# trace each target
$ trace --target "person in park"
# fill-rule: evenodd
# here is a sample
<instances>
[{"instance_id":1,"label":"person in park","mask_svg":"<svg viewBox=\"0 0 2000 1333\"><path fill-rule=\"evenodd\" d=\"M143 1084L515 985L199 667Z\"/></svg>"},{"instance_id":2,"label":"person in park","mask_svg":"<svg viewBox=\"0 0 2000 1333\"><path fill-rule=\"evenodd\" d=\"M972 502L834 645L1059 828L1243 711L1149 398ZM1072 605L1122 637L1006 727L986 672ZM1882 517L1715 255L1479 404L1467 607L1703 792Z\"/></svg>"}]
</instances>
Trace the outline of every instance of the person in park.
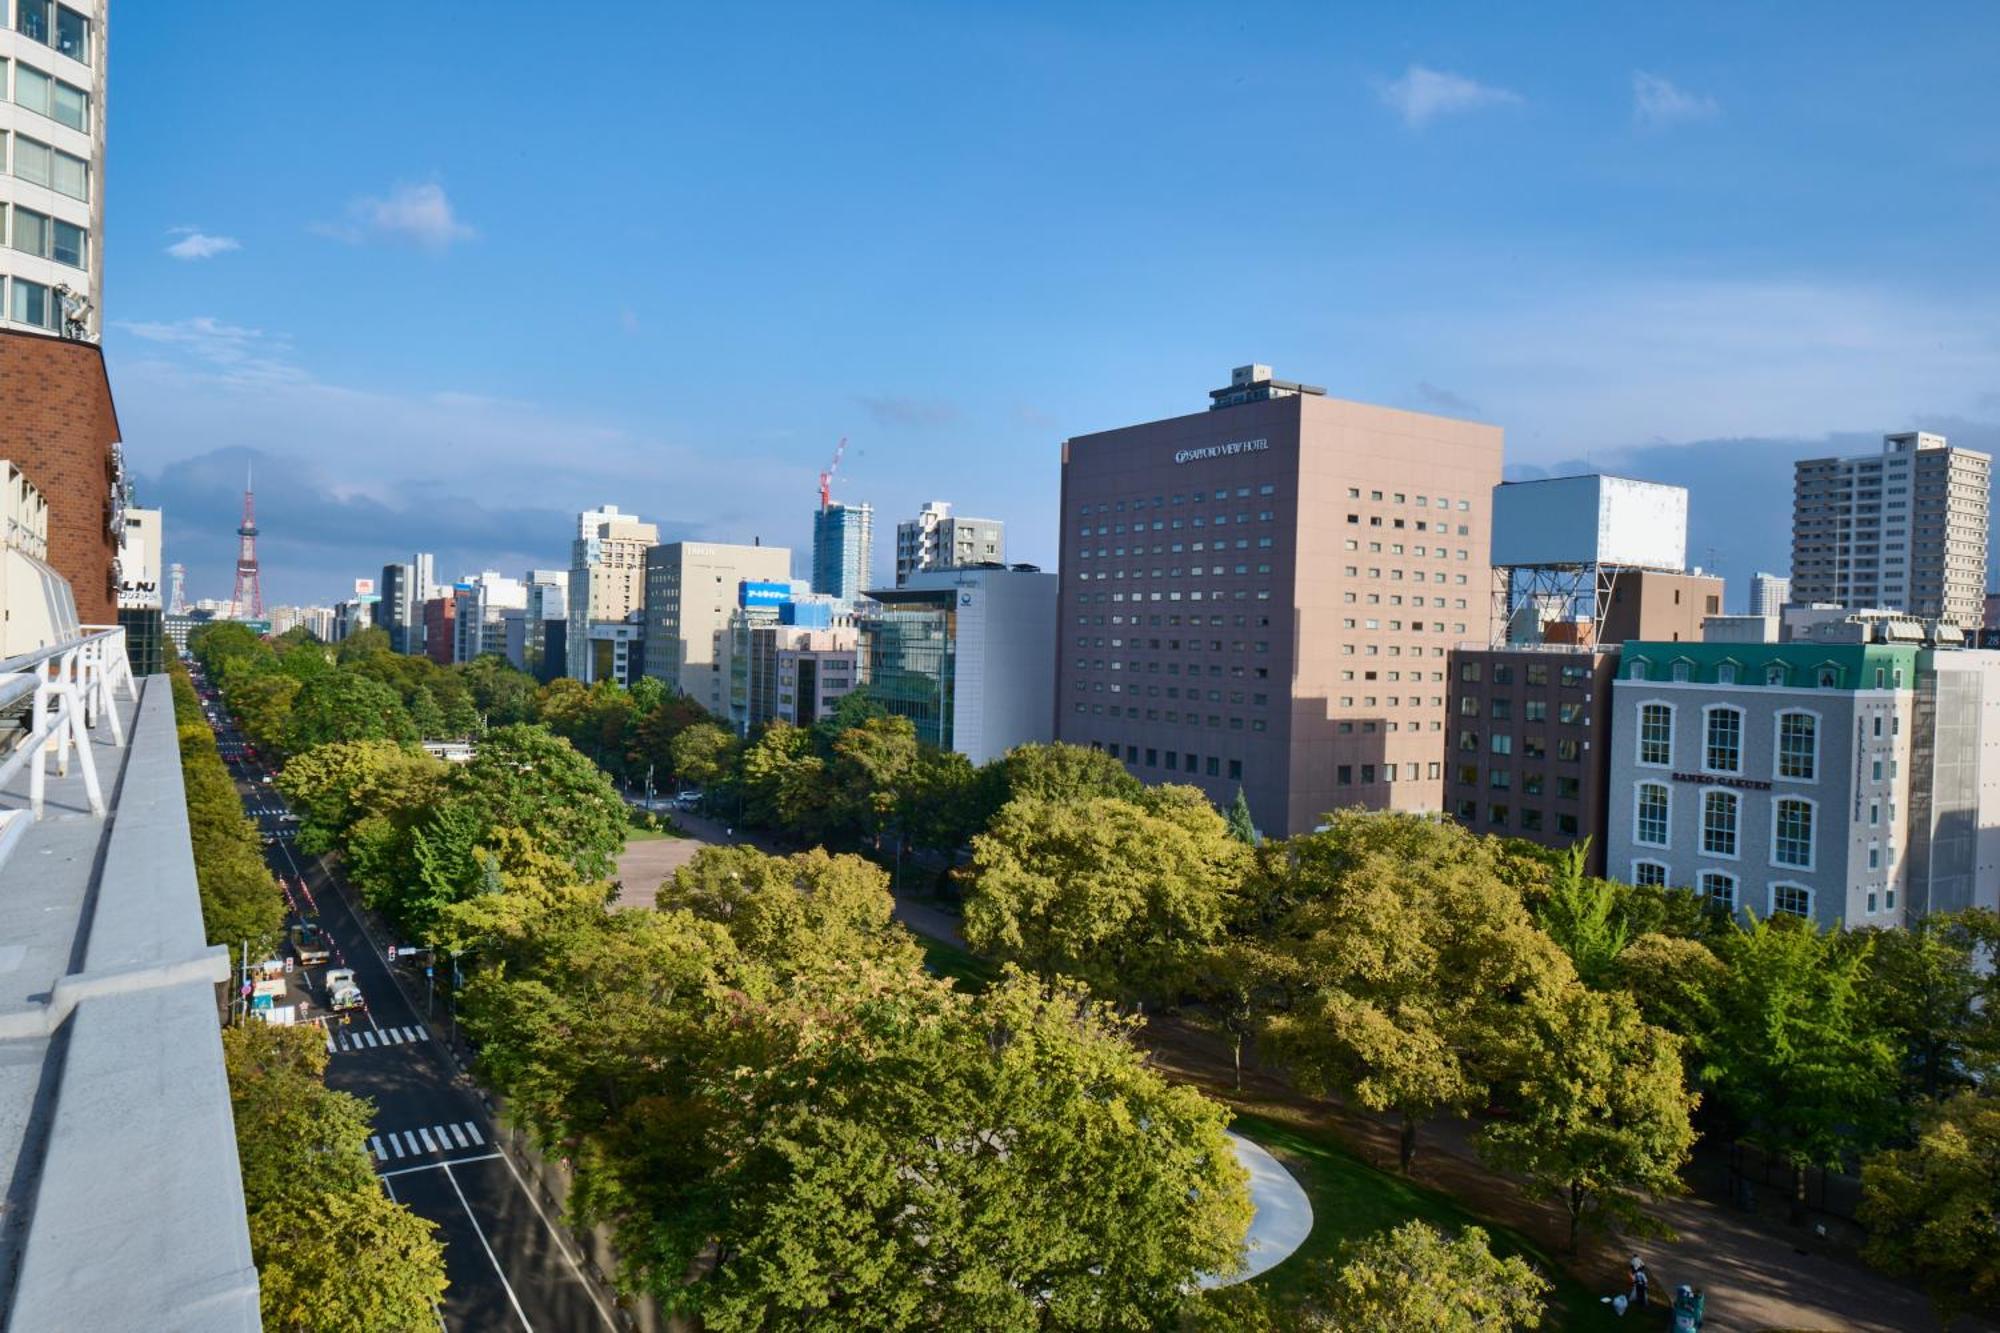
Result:
<instances>
[{"instance_id":1,"label":"person in park","mask_svg":"<svg viewBox=\"0 0 2000 1333\"><path fill-rule=\"evenodd\" d=\"M1642 1259L1635 1254L1630 1261L1631 1278L1630 1303L1637 1308L1644 1309L1648 1306L1649 1285L1650 1279Z\"/></svg>"}]
</instances>

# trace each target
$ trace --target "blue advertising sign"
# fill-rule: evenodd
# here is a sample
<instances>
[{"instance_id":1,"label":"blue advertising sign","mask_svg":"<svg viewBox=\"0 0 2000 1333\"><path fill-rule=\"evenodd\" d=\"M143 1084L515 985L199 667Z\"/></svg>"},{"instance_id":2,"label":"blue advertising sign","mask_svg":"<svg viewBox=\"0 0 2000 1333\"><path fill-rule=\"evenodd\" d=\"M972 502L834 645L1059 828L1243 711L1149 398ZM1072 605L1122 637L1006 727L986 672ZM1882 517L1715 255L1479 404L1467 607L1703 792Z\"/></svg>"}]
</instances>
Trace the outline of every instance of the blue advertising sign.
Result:
<instances>
[{"instance_id":1,"label":"blue advertising sign","mask_svg":"<svg viewBox=\"0 0 2000 1333\"><path fill-rule=\"evenodd\" d=\"M744 608L759 607L780 607L793 600L790 583L767 581L742 580L739 585L739 606Z\"/></svg>"}]
</instances>

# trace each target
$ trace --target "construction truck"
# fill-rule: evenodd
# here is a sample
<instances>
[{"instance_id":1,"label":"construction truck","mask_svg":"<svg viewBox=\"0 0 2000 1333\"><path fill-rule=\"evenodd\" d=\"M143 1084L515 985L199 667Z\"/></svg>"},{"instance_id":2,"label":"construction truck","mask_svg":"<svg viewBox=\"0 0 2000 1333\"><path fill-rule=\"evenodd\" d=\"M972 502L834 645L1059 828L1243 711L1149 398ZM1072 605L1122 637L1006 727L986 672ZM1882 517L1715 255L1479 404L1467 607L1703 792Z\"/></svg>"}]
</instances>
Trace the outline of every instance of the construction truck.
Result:
<instances>
[{"instance_id":1,"label":"construction truck","mask_svg":"<svg viewBox=\"0 0 2000 1333\"><path fill-rule=\"evenodd\" d=\"M364 1008L364 1001L352 968L328 969L323 980L329 1009L338 1012Z\"/></svg>"},{"instance_id":2,"label":"construction truck","mask_svg":"<svg viewBox=\"0 0 2000 1333\"><path fill-rule=\"evenodd\" d=\"M300 967L320 967L330 961L331 951L330 941L325 931L318 923L311 921L301 921L291 928L290 939Z\"/></svg>"}]
</instances>

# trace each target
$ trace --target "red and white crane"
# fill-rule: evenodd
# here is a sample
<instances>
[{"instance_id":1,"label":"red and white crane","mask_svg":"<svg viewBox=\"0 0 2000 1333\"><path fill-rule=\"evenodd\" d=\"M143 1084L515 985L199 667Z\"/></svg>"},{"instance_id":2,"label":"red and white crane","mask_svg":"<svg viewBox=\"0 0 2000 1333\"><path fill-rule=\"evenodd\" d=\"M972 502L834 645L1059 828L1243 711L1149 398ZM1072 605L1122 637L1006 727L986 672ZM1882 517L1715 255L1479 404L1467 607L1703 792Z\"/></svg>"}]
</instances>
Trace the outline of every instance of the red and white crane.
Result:
<instances>
[{"instance_id":1,"label":"red and white crane","mask_svg":"<svg viewBox=\"0 0 2000 1333\"><path fill-rule=\"evenodd\" d=\"M847 447L847 437L841 437L828 467L819 473L819 494L820 510L825 511L830 505L830 484Z\"/></svg>"}]
</instances>

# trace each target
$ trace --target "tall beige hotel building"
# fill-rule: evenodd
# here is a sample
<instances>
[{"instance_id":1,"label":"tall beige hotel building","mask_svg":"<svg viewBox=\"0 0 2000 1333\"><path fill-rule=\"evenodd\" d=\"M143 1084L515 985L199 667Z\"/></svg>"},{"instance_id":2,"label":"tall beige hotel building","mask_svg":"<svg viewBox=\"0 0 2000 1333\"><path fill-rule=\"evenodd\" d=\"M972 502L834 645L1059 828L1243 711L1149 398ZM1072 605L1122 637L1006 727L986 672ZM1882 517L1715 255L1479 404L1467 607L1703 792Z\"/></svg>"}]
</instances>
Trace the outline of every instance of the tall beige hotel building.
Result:
<instances>
[{"instance_id":1,"label":"tall beige hotel building","mask_svg":"<svg viewBox=\"0 0 2000 1333\"><path fill-rule=\"evenodd\" d=\"M1458 642L1488 637L1491 492L1502 476L1503 433L1498 427L1334 399L1317 387L1274 379L1268 366L1238 367L1205 411L1064 441L1056 737L1113 753L1142 781L1192 783L1223 805L1242 787L1260 830L1277 837L1309 830L1345 806L1429 811L1442 807L1447 651Z\"/></svg>"}]
</instances>

